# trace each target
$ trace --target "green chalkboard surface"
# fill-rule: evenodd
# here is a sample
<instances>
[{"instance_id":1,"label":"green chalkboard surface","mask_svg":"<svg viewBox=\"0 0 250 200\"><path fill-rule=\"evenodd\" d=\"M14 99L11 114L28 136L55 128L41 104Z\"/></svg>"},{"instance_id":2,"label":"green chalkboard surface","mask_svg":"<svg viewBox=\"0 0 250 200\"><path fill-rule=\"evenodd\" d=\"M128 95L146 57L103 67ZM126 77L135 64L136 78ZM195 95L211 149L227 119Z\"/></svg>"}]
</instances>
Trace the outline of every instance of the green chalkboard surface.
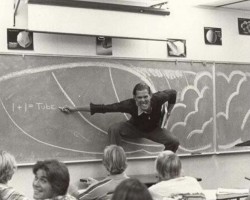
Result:
<instances>
[{"instance_id":1,"label":"green chalkboard surface","mask_svg":"<svg viewBox=\"0 0 250 200\"><path fill-rule=\"evenodd\" d=\"M178 153L182 154L200 152L214 152L215 148L214 135L214 118L213 66L208 64L184 62L150 61L119 59L88 58L72 57L42 56L0 55L0 128L0 147L14 154L19 163L32 163L39 159L52 158L57 158L63 161L88 161L102 158L103 149L108 144L107 135L107 129L112 123L129 119L129 115L121 113L96 114L92 116L88 113L76 113L68 115L61 112L58 107L66 105L71 106L79 106L91 103L89 102L106 104L123 100L132 97L132 89L136 83L143 81L149 84L154 92L159 90L174 89L178 91L177 103L166 126L179 139L181 144ZM144 139L130 141L124 140L122 144L128 156L137 158L154 156L163 149L163 145ZM217 108L222 107L217 101ZM220 78L218 72L216 78Z\"/></svg>"}]
</instances>

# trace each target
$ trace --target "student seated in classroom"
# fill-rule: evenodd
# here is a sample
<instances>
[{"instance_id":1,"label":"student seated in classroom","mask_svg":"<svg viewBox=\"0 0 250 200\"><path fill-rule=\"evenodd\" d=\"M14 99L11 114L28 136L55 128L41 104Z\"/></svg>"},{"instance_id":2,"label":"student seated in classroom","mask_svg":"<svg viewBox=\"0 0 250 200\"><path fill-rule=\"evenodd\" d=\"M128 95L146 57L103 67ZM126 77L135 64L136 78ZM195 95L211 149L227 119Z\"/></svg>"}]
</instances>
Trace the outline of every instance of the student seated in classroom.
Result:
<instances>
[{"instance_id":1,"label":"student seated in classroom","mask_svg":"<svg viewBox=\"0 0 250 200\"><path fill-rule=\"evenodd\" d=\"M154 200L162 200L167 198L176 199L189 199L185 197L191 196L195 197L200 200L205 199L205 195L203 194L203 190L200 185L196 178L191 177L187 176L181 176L182 167L181 162L179 158L176 154L171 151L164 151L159 154L156 160L156 168L159 178L159 182L149 188L149 192L150 192Z\"/></svg>"},{"instance_id":2,"label":"student seated in classroom","mask_svg":"<svg viewBox=\"0 0 250 200\"><path fill-rule=\"evenodd\" d=\"M131 178L132 179L127 179L121 182L116 188L113 195L111 200L152 200L152 198L149 192L147 187L137 179Z\"/></svg>"},{"instance_id":3,"label":"student seated in classroom","mask_svg":"<svg viewBox=\"0 0 250 200\"><path fill-rule=\"evenodd\" d=\"M70 196L67 192L70 180L70 177L69 172L67 167L64 163L60 162L57 160L46 160L42 161L38 161L33 167L33 172L35 176L33 182L33 197L34 199L45 200L76 200L75 197Z\"/></svg>"},{"instance_id":4,"label":"student seated in classroom","mask_svg":"<svg viewBox=\"0 0 250 200\"><path fill-rule=\"evenodd\" d=\"M78 193L78 199L81 200L94 200L105 196L109 194L112 194L116 187L118 185L124 180L128 178L128 177L125 172L127 165L126 155L122 147L115 145L109 145L111 146L107 146L104 150L103 161L104 168L105 167L109 174L106 178L100 181L94 180L96 179L88 178L86 181L90 183L89 187L83 190L79 190Z\"/></svg>"},{"instance_id":5,"label":"student seated in classroom","mask_svg":"<svg viewBox=\"0 0 250 200\"><path fill-rule=\"evenodd\" d=\"M8 186L8 181L10 181L13 175L17 169L17 165L14 156L9 153L5 151L0 151L0 199L3 200L28 200L28 198L14 190L12 187Z\"/></svg>"}]
</instances>

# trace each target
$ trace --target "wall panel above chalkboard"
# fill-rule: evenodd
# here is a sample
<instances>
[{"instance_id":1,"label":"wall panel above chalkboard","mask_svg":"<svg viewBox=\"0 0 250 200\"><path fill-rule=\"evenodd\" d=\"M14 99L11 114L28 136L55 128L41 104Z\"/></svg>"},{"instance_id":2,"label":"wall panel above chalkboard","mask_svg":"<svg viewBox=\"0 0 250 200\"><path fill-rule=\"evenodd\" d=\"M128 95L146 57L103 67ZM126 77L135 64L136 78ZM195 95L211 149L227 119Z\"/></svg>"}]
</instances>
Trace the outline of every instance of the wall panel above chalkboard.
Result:
<instances>
[{"instance_id":1,"label":"wall panel above chalkboard","mask_svg":"<svg viewBox=\"0 0 250 200\"><path fill-rule=\"evenodd\" d=\"M48 2L53 3L53 1L43 1L39 0L43 5L36 4L37 0L34 0L35 2L28 3L27 16L28 29L37 32L53 33L72 34L94 36L103 36L115 38L125 38L149 40L161 40L166 41L165 26L164 26L167 16L164 15L146 14L152 12L163 14L169 14L169 12L162 9L150 8L145 7L141 9L136 6L130 6L128 7L123 5L122 7L131 10L129 11L135 10L136 12L125 12L114 9L112 11L90 8L86 8L44 5ZM86 4L86 2L77 0L73 2ZM146 13L136 13L139 10L144 10ZM59 2L67 3L71 1L60 0ZM44 16L46 16L46 23L44 23ZM109 9L113 6L108 5ZM97 4L93 2L90 4ZM38 13L44 13L42 15ZM74 15L70 14L74 12Z\"/></svg>"},{"instance_id":2,"label":"wall panel above chalkboard","mask_svg":"<svg viewBox=\"0 0 250 200\"><path fill-rule=\"evenodd\" d=\"M119 113L97 114L92 116L88 113L76 113L69 115L63 113L57 108L64 105L79 106L92 102L105 104L120 101L132 97L132 89L136 83L143 81L150 85L153 91L168 89L176 89L178 93L177 101L166 128L180 140L179 154L202 153L215 153L215 151L232 151L230 144L234 141L249 139L247 132L249 128L248 112L249 108L245 103L246 96L239 96L231 101L234 109L239 112L233 115L233 120L220 119L220 110L227 110L223 102L233 98L229 97L241 90L249 91L248 80L249 69L245 66L240 66L242 70L234 76L229 74L238 66L219 65L215 68L216 80L213 73L214 66L210 64L183 62L158 61L152 60L145 61L140 60L91 58L46 56L0 55L0 107L1 111L0 118L0 142L1 148L11 152L15 155L19 163L32 163L39 159L52 158L57 158L63 161L88 161L102 158L103 149L108 144L107 135L107 129L112 123L128 119L130 115ZM145 139L140 139L132 141L124 140L122 145L129 157L141 158L155 156L163 149L161 145ZM230 132L238 118L244 121L242 134ZM218 136L215 135L214 110L217 110L217 124ZM216 105L214 95L214 88L216 88ZM239 113L245 112L244 116ZM228 87L229 81L232 85ZM243 106L242 110L239 105Z\"/></svg>"}]
</instances>

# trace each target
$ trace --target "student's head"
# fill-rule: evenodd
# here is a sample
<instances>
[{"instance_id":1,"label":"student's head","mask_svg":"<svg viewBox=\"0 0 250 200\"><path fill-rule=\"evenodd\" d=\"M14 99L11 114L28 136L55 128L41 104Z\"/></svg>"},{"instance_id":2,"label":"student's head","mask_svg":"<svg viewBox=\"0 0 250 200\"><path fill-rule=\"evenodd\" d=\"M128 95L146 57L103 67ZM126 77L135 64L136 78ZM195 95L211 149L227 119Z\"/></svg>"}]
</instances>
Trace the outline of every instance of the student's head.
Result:
<instances>
[{"instance_id":1,"label":"student's head","mask_svg":"<svg viewBox=\"0 0 250 200\"><path fill-rule=\"evenodd\" d=\"M171 151L164 151L160 153L156 160L156 169L161 180L167 180L179 177L181 173L181 169L182 167L181 162L179 158L176 154Z\"/></svg>"},{"instance_id":2,"label":"student's head","mask_svg":"<svg viewBox=\"0 0 250 200\"><path fill-rule=\"evenodd\" d=\"M143 83L139 83L137 84L136 84L133 90L133 95L136 102L136 105L141 108L140 109L144 111L148 111L150 109L151 105L151 101L152 93L150 88L147 84Z\"/></svg>"},{"instance_id":3,"label":"student's head","mask_svg":"<svg viewBox=\"0 0 250 200\"><path fill-rule=\"evenodd\" d=\"M46 199L55 197L61 195L66 195L69 184L70 178L68 169L64 163L60 162L57 160L45 160L43 161L38 161L33 167L33 172L35 176L33 183L34 194L33 195L34 199Z\"/></svg>"},{"instance_id":4,"label":"student's head","mask_svg":"<svg viewBox=\"0 0 250 200\"><path fill-rule=\"evenodd\" d=\"M138 180L136 179L129 178L121 182L116 188L112 197L112 200L152 200L152 198L146 186Z\"/></svg>"},{"instance_id":5,"label":"student's head","mask_svg":"<svg viewBox=\"0 0 250 200\"><path fill-rule=\"evenodd\" d=\"M115 145L109 145L111 146L107 146L104 150L103 160L103 164L109 173L114 175L116 174L120 174L124 172L127 166L126 154L125 153L122 147Z\"/></svg>"},{"instance_id":6,"label":"student's head","mask_svg":"<svg viewBox=\"0 0 250 200\"><path fill-rule=\"evenodd\" d=\"M14 156L13 156L9 153L5 151L0 150L0 183L5 184L11 179L17 168L16 162Z\"/></svg>"}]
</instances>

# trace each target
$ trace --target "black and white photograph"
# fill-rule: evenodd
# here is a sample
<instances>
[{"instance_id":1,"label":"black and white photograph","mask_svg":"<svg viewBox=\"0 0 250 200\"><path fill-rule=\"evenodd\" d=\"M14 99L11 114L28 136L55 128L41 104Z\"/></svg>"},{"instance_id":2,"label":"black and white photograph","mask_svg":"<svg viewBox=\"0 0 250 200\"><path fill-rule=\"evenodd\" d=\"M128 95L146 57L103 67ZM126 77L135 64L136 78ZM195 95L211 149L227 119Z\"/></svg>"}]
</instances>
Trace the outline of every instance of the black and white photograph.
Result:
<instances>
[{"instance_id":1,"label":"black and white photograph","mask_svg":"<svg viewBox=\"0 0 250 200\"><path fill-rule=\"evenodd\" d=\"M186 57L186 50L187 52L186 47L186 40L180 39L168 39L167 42L167 48L168 56L171 57Z\"/></svg>"},{"instance_id":2,"label":"black and white photograph","mask_svg":"<svg viewBox=\"0 0 250 200\"><path fill-rule=\"evenodd\" d=\"M250 200L250 54L250 0L0 0L0 200Z\"/></svg>"},{"instance_id":3,"label":"black and white photograph","mask_svg":"<svg viewBox=\"0 0 250 200\"><path fill-rule=\"evenodd\" d=\"M242 18L238 18L238 26L239 34L244 35L250 35L250 19Z\"/></svg>"},{"instance_id":4,"label":"black and white photograph","mask_svg":"<svg viewBox=\"0 0 250 200\"><path fill-rule=\"evenodd\" d=\"M112 38L110 37L106 37L98 36L100 37L96 37L96 54L99 55L112 55Z\"/></svg>"},{"instance_id":5,"label":"black and white photograph","mask_svg":"<svg viewBox=\"0 0 250 200\"><path fill-rule=\"evenodd\" d=\"M15 29L7 29L7 39L8 49L13 50L32 50L34 49L33 40L33 33L25 30Z\"/></svg>"},{"instance_id":6,"label":"black and white photograph","mask_svg":"<svg viewBox=\"0 0 250 200\"><path fill-rule=\"evenodd\" d=\"M222 30L221 28L205 27L204 28L204 34L205 44L212 45L222 45Z\"/></svg>"}]
</instances>

